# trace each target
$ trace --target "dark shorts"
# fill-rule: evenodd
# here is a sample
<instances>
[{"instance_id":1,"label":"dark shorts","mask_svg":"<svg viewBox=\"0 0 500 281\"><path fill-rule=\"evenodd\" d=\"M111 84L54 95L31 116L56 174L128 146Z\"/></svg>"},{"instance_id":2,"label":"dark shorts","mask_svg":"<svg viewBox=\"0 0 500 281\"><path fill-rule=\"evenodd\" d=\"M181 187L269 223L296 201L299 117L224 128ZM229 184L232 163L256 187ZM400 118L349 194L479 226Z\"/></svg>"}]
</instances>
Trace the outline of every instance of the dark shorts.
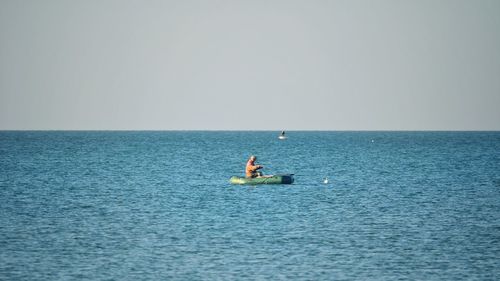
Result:
<instances>
[{"instance_id":1,"label":"dark shorts","mask_svg":"<svg viewBox=\"0 0 500 281\"><path fill-rule=\"evenodd\" d=\"M249 177L252 178L258 177L263 175L263 173L259 171L257 171L253 173L251 173L253 174Z\"/></svg>"}]
</instances>

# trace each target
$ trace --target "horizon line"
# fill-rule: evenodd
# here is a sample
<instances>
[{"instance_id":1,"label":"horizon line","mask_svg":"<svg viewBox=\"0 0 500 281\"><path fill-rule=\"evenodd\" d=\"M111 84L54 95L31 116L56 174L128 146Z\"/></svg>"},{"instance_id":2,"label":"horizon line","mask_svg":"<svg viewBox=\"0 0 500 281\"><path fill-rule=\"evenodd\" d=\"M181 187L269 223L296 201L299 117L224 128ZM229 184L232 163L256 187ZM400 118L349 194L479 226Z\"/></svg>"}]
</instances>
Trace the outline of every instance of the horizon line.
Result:
<instances>
[{"instance_id":1,"label":"horizon line","mask_svg":"<svg viewBox=\"0 0 500 281\"><path fill-rule=\"evenodd\" d=\"M500 132L500 129L497 130L493 129L293 129L287 130L279 129L273 130L275 129L0 129L0 132L279 132L283 131L288 132Z\"/></svg>"}]
</instances>

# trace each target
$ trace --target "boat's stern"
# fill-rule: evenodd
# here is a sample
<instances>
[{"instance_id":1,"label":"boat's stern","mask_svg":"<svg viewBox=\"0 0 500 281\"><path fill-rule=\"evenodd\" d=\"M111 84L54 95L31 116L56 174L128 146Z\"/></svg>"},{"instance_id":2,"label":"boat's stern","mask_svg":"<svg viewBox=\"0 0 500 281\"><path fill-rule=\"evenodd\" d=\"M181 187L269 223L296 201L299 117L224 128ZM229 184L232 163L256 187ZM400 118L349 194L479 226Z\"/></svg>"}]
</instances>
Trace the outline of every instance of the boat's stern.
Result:
<instances>
[{"instance_id":1,"label":"boat's stern","mask_svg":"<svg viewBox=\"0 0 500 281\"><path fill-rule=\"evenodd\" d=\"M285 175L282 175L281 178L282 184L291 184L295 181L294 180L293 174L289 174Z\"/></svg>"}]
</instances>

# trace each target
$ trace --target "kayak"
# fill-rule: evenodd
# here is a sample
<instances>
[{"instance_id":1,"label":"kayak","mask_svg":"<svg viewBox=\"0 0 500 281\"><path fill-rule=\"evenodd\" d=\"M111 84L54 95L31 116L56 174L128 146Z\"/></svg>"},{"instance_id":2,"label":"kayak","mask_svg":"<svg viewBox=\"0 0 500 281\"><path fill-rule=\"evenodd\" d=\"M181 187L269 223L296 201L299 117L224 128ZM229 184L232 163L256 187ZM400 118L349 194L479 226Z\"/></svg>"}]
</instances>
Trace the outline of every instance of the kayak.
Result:
<instances>
[{"instance_id":1,"label":"kayak","mask_svg":"<svg viewBox=\"0 0 500 281\"><path fill-rule=\"evenodd\" d=\"M252 178L233 176L230 179L230 183L233 184L247 185L270 184L292 184L294 181L293 174L285 174L283 175L277 175L260 177Z\"/></svg>"}]
</instances>

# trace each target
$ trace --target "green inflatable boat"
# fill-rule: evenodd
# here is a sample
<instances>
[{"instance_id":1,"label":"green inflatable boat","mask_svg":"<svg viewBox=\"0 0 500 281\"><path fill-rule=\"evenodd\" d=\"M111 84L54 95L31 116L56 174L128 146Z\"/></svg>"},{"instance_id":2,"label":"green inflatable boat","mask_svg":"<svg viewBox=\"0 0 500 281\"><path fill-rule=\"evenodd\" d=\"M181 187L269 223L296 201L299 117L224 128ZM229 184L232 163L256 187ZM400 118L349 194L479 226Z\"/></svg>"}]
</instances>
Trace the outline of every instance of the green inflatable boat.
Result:
<instances>
[{"instance_id":1,"label":"green inflatable boat","mask_svg":"<svg viewBox=\"0 0 500 281\"><path fill-rule=\"evenodd\" d=\"M231 184L247 185L272 184L292 184L294 181L293 174L286 174L284 175L278 175L268 176L253 178L249 178L243 177L233 176L229 179Z\"/></svg>"}]
</instances>

